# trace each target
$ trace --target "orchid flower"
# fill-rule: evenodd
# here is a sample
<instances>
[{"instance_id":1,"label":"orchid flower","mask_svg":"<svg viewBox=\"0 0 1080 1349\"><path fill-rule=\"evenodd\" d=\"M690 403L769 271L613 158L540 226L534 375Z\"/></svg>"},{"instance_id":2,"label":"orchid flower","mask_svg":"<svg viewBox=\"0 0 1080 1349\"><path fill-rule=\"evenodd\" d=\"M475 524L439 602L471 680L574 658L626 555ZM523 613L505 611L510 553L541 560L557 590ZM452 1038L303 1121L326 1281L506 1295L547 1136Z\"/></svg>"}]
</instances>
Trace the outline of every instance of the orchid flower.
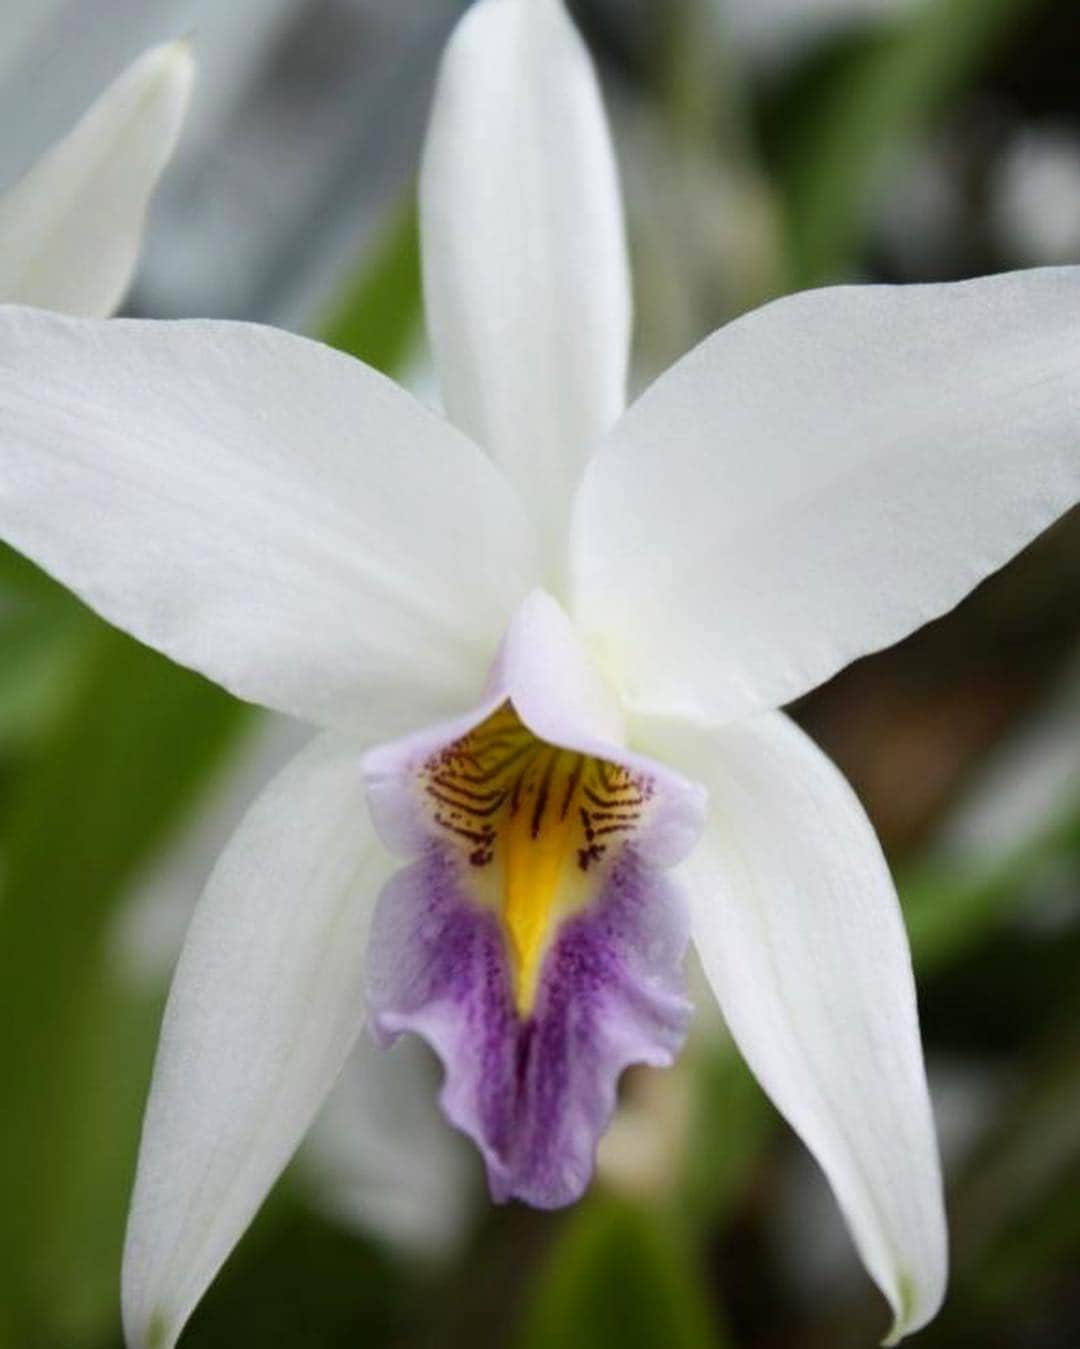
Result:
<instances>
[{"instance_id":1,"label":"orchid flower","mask_svg":"<svg viewBox=\"0 0 1080 1349\"><path fill-rule=\"evenodd\" d=\"M670 1064L688 1027L681 963L691 936L732 1033L763 1086L823 1166L865 1265L893 1308L892 1340L925 1324L940 1304L947 1270L941 1178L920 1046L911 961L895 892L873 829L839 772L777 707L946 610L1071 505L1080 485L1080 269L1042 270L945 286L830 288L777 301L717 332L624 409L632 309L617 174L593 68L560 0L477 0L450 41L438 84L421 182L427 316L449 418L434 415L376 372L319 344L264 327L216 322L79 321L20 307L0 311L0 532L120 627L245 697L323 728L255 803L220 860L194 915L170 993L147 1111L123 1268L125 1331L131 1349L168 1349L329 1093L365 1019L381 1043L413 1031L443 1060L442 1110L481 1150L494 1197L555 1207L582 1194L625 1066Z\"/></svg>"},{"instance_id":2,"label":"orchid flower","mask_svg":"<svg viewBox=\"0 0 1080 1349\"><path fill-rule=\"evenodd\" d=\"M187 42L177 41L148 50L111 84L67 136L46 152L0 200L0 296L7 302L34 305L86 317L107 317L120 306L135 271L149 198L173 151L189 103L195 65Z\"/></svg>"}]
</instances>

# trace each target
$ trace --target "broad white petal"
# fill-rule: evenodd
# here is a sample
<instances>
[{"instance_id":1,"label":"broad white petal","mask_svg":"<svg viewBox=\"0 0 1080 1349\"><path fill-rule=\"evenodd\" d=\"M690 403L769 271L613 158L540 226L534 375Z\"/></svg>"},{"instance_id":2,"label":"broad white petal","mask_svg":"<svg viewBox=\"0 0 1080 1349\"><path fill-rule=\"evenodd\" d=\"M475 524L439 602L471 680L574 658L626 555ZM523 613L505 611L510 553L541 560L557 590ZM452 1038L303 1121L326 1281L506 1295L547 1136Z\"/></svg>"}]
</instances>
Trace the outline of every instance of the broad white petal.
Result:
<instances>
[{"instance_id":1,"label":"broad white petal","mask_svg":"<svg viewBox=\"0 0 1080 1349\"><path fill-rule=\"evenodd\" d=\"M382 376L324 346L269 328L214 322L79 321L32 310L0 309L0 533L109 619L181 663L193 666L239 695L306 719L354 727L379 740L471 704L508 621L536 578L532 532L508 483L477 447Z\"/></svg>"},{"instance_id":2,"label":"broad white petal","mask_svg":"<svg viewBox=\"0 0 1080 1349\"><path fill-rule=\"evenodd\" d=\"M629 276L617 172L600 95L587 51L559 0L479 0L464 17L444 56L423 166L421 197L426 306L445 404L452 419L501 461L550 535L561 535L586 456L623 410L630 334Z\"/></svg>"},{"instance_id":3,"label":"broad white petal","mask_svg":"<svg viewBox=\"0 0 1080 1349\"><path fill-rule=\"evenodd\" d=\"M189 929L166 1009L144 1128L123 1267L124 1323L129 1349L171 1349L189 1315L292 1154L339 1074L364 1019L363 970L369 924L387 864L369 823L360 771L361 748L348 739L319 738L277 778L255 804L216 867Z\"/></svg>"},{"instance_id":4,"label":"broad white petal","mask_svg":"<svg viewBox=\"0 0 1080 1349\"><path fill-rule=\"evenodd\" d=\"M661 379L629 412L590 465L578 504L575 528L576 615L632 702L643 710L692 716L717 723L792 700L860 655L890 644L949 608L1044 529L1080 496L1080 267L1009 274L950 285L840 288L804 293L770 305L723 328Z\"/></svg>"},{"instance_id":5,"label":"broad white petal","mask_svg":"<svg viewBox=\"0 0 1080 1349\"><path fill-rule=\"evenodd\" d=\"M923 1063L909 949L893 884L872 827L842 775L810 740L783 714L768 715L709 734L686 723L639 723L636 742L706 785L710 793L709 822L701 842L684 866L695 943L730 1029L754 1074L820 1163L836 1195L865 1266L893 1307L893 1338L913 1332L934 1316L943 1296L948 1262L940 1169Z\"/></svg>"},{"instance_id":6,"label":"broad white petal","mask_svg":"<svg viewBox=\"0 0 1080 1349\"><path fill-rule=\"evenodd\" d=\"M109 87L65 138L52 147L7 194L0 198L0 298L90 317L108 317L122 302L136 267L149 197L174 149L190 98L196 68L187 42L178 41L157 47L144 54Z\"/></svg>"}]
</instances>

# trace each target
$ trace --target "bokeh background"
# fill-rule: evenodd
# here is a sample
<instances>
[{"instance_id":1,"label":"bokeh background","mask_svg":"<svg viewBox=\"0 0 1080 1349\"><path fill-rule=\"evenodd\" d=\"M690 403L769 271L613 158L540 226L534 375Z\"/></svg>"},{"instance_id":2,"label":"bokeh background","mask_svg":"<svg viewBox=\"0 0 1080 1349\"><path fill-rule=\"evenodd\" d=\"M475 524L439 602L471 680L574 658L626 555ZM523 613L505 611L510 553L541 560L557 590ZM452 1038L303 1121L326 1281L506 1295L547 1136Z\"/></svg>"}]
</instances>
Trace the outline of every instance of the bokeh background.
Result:
<instances>
[{"instance_id":1,"label":"bokeh background","mask_svg":"<svg viewBox=\"0 0 1080 1349\"><path fill-rule=\"evenodd\" d=\"M703 994L693 1040L677 1069L631 1076L590 1197L557 1216L488 1205L477 1161L433 1112L434 1068L416 1044L380 1056L363 1043L316 1130L190 1324L184 1346L670 1349L843 1349L876 1343L888 1318L858 1266L822 1180L740 1063ZM605 80L627 190L639 319L635 377L640 385L716 325L773 295L838 279L942 280L1024 265L1080 261L1080 9L1075 0L574 0ZM916 955L928 1062L947 1165L955 1275L945 1313L918 1341L927 1348L1064 1349L1080 1341L1080 524L1075 511L950 615L896 648L858 663L794 710L857 785L893 860ZM247 803L304 733L252 710L112 631L18 557L0 553L0 1343L13 1349L119 1349L118 1270L125 1209L158 1019L184 924L216 852ZM128 60L151 41L191 32L202 75L182 148L158 195L131 313L254 318L319 335L436 397L423 339L412 187L435 62L462 0L5 0L0 8L0 184L12 181Z\"/></svg>"}]
</instances>

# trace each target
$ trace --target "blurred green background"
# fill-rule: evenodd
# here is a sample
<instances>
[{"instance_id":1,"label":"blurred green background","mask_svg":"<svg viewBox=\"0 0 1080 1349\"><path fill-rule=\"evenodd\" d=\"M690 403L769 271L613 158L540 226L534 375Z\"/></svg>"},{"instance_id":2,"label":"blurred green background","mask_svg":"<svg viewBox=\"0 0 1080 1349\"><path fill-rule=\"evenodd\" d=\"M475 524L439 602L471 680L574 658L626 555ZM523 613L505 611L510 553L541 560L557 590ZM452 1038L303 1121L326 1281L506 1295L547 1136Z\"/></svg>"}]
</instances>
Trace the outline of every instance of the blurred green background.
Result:
<instances>
[{"instance_id":1,"label":"blurred green background","mask_svg":"<svg viewBox=\"0 0 1080 1349\"><path fill-rule=\"evenodd\" d=\"M364 1045L325 1117L194 1317L183 1345L647 1349L839 1349L876 1343L888 1318L855 1259L820 1176L749 1077L704 998L694 1038L676 1070L630 1075L593 1192L574 1210L551 1216L487 1204L477 1164L430 1110L431 1064L412 1048L380 1060ZM641 384L719 323L777 293L839 279L935 280L1080 258L1080 7L1071 0L585 0L573 5L605 78L628 196L638 309L637 381ZM1080 525L1076 510L954 612L895 649L859 662L794 710L857 786L894 863L915 949L929 1070L946 1158L955 1274L946 1308L920 1345L1060 1349L1080 1344ZM18 557L0 553L0 1341L13 1349L117 1349L117 1285L124 1216L158 1020L184 921L230 824L301 736L118 635ZM0 17L0 170L11 177L145 41L193 28L205 71L192 128L158 200L133 313L230 313L312 331L428 393L411 182L435 58L460 5L453 0L151 0L8 0Z\"/></svg>"}]
</instances>

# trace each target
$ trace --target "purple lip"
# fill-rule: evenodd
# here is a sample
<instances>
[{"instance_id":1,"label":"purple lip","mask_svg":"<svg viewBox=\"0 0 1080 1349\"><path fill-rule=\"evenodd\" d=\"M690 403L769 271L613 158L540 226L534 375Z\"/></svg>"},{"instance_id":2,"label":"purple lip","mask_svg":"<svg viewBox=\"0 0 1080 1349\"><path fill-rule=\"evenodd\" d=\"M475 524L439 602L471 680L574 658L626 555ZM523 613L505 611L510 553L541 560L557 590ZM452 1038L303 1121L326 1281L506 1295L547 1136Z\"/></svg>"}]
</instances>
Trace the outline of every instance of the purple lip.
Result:
<instances>
[{"instance_id":1,"label":"purple lip","mask_svg":"<svg viewBox=\"0 0 1080 1349\"><path fill-rule=\"evenodd\" d=\"M395 875L380 899L371 946L370 995L376 1036L387 1043L406 1030L421 1034L439 1054L446 1072L440 1101L449 1120L473 1139L486 1160L492 1197L500 1201L515 1197L541 1208L556 1207L577 1200L591 1179L597 1143L613 1113L619 1076L629 1064L668 1065L685 1037L691 1007L684 996L681 964L688 937L684 907L673 883L628 846L610 869L595 905L565 921L546 955L532 1012L523 1018L516 1009L505 940L496 914L474 902L463 884L461 862L452 848L434 843L425 857Z\"/></svg>"}]
</instances>

